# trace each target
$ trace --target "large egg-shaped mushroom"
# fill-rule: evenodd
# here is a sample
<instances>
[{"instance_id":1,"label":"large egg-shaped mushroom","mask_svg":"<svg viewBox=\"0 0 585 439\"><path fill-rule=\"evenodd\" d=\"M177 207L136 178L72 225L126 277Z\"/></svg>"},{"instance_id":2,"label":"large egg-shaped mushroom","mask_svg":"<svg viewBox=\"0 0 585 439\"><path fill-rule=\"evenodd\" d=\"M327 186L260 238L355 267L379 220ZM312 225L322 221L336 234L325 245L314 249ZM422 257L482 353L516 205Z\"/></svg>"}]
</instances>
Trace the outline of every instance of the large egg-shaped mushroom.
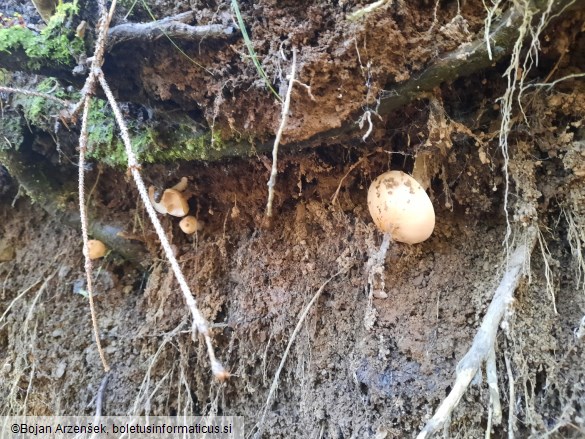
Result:
<instances>
[{"instance_id":1,"label":"large egg-shaped mushroom","mask_svg":"<svg viewBox=\"0 0 585 439\"><path fill-rule=\"evenodd\" d=\"M434 209L431 200L420 184L412 177L401 171L389 171L377 177L372 183L369 189L367 198L369 211L376 226L382 231L390 234L395 241L411 244L423 242L431 236L435 223Z\"/></svg>"}]
</instances>

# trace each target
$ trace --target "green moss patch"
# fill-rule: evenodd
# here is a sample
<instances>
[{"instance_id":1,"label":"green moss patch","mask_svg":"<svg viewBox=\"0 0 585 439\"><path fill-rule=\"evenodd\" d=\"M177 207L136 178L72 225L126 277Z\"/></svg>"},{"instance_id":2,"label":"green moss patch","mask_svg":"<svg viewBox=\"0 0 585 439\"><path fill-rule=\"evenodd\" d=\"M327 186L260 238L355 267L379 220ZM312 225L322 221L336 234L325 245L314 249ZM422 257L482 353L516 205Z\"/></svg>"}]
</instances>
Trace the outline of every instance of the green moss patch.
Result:
<instances>
[{"instance_id":1,"label":"green moss patch","mask_svg":"<svg viewBox=\"0 0 585 439\"><path fill-rule=\"evenodd\" d=\"M84 52L84 41L76 35L75 30L66 25L78 11L77 1L60 4L46 27L39 34L21 25L13 26L9 28L0 29L0 52L10 53L21 50L25 52L28 58L27 68L33 71L40 69L43 64L55 64L72 66L76 65L76 57Z\"/></svg>"}]
</instances>

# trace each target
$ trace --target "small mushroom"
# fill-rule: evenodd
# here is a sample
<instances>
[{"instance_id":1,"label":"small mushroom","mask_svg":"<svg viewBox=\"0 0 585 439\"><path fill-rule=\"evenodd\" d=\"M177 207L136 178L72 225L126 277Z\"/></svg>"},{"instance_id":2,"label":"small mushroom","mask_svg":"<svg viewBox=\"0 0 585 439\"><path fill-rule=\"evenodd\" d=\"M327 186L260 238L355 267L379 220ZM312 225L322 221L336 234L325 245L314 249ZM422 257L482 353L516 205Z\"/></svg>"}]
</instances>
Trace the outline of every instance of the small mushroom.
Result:
<instances>
[{"instance_id":1,"label":"small mushroom","mask_svg":"<svg viewBox=\"0 0 585 439\"><path fill-rule=\"evenodd\" d=\"M105 256L107 252L107 248L101 241L97 240L89 240L88 243L89 257L92 261L93 260L101 258Z\"/></svg>"},{"instance_id":2,"label":"small mushroom","mask_svg":"<svg viewBox=\"0 0 585 439\"><path fill-rule=\"evenodd\" d=\"M179 191L175 189L166 189L163 194L159 202L155 202L154 195L155 189L152 185L149 189L149 197L152 204L156 211L162 214L169 214L173 216L180 217L187 215L189 208L187 201Z\"/></svg>"},{"instance_id":3,"label":"small mushroom","mask_svg":"<svg viewBox=\"0 0 585 439\"><path fill-rule=\"evenodd\" d=\"M186 189L188 184L188 180L187 177L182 177L180 181L170 189L174 189L180 192L184 192Z\"/></svg>"},{"instance_id":4,"label":"small mushroom","mask_svg":"<svg viewBox=\"0 0 585 439\"><path fill-rule=\"evenodd\" d=\"M199 231L203 230L203 225L198 219L193 216L186 216L180 221L179 226L185 234L192 234Z\"/></svg>"},{"instance_id":5,"label":"small mushroom","mask_svg":"<svg viewBox=\"0 0 585 439\"><path fill-rule=\"evenodd\" d=\"M368 208L376 226L382 231L390 234L395 241L413 244L423 242L431 236L435 225L435 215L432 203L422 186L412 177L401 171L389 171L377 177L371 185L368 191Z\"/></svg>"}]
</instances>

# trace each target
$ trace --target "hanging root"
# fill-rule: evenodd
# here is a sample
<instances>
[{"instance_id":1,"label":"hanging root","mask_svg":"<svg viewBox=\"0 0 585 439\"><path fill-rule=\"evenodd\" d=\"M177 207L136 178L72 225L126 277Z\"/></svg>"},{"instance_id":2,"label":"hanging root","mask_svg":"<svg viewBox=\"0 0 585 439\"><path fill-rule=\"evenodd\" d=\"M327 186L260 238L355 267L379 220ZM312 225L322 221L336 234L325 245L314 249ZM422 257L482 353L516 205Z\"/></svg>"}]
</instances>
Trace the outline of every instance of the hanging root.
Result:
<instances>
[{"instance_id":1,"label":"hanging root","mask_svg":"<svg viewBox=\"0 0 585 439\"><path fill-rule=\"evenodd\" d=\"M266 211L266 217L270 220L273 215L273 210L274 188L278 171L277 167L278 151L280 141L288 120L293 85L295 81L296 65L296 48L293 46L293 55L292 64L288 88L282 110L281 122L277 132L273 147L273 152L271 172L269 180L267 184L269 189Z\"/></svg>"},{"instance_id":2,"label":"hanging root","mask_svg":"<svg viewBox=\"0 0 585 439\"><path fill-rule=\"evenodd\" d=\"M585 292L585 259L584 255L585 249L585 225L580 225L579 220L572 211L563 210L568 226L567 237L576 266L577 276L577 288L581 287Z\"/></svg>"},{"instance_id":3,"label":"hanging root","mask_svg":"<svg viewBox=\"0 0 585 439\"><path fill-rule=\"evenodd\" d=\"M300 315L298 322L289 340L278 368L275 374L270 388L261 418L256 427L257 429L256 433L254 436L255 439L261 439L264 428L264 421L274 395L278 387L279 378L293 343L301 329L304 321L310 310L321 294L329 282L344 272L343 268L323 283Z\"/></svg>"},{"instance_id":4,"label":"hanging root","mask_svg":"<svg viewBox=\"0 0 585 439\"><path fill-rule=\"evenodd\" d=\"M170 243L154 209L150 201L148 193L140 172L140 166L133 151L127 126L123 118L122 113L105 78L103 73L100 69L96 71L97 78L107 98L114 113L126 151L129 170L134 180L147 212L156 231L162 247L178 282L187 306L191 313L193 321L192 326L194 334L197 330L204 338L213 374L220 381L226 380L230 375L216 358L210 334L208 323L200 312L172 249Z\"/></svg>"},{"instance_id":5,"label":"hanging root","mask_svg":"<svg viewBox=\"0 0 585 439\"><path fill-rule=\"evenodd\" d=\"M173 251L155 211L151 203L143 180L140 173L140 166L133 151L127 125L101 68L103 63L109 26L116 6L116 0L112 1L109 12L106 8L104 0L99 0L100 21L98 37L89 75L85 83L83 97L73 110L72 115L83 109L82 129L80 139L79 174L79 199L86 273L94 333L99 353L105 370L110 371L100 343L98 327L92 298L91 279L92 264L88 256L88 229L85 199L84 174L84 164L87 141L88 128L87 119L91 97L98 83L102 88L113 111L126 151L129 171L134 179L140 195L173 271L193 320L192 327L193 335L198 331L204 338L213 374L218 380L222 381L228 378L229 374L216 358L207 322L199 310L180 267L174 255Z\"/></svg>"},{"instance_id":6,"label":"hanging root","mask_svg":"<svg viewBox=\"0 0 585 439\"><path fill-rule=\"evenodd\" d=\"M495 341L498 328L506 310L512 301L516 289L523 274L525 263L536 244L538 232L536 226L529 226L523 235L520 243L510 257L507 264L507 268L490 304L470 349L458 364L455 382L450 393L443 401L433 416L419 434L416 439L427 438L440 429L448 422L452 413L469 385L480 369L482 363L487 362L488 380L490 387L491 410L495 417L498 413L501 419L501 411L498 393L491 388L498 385L491 375L495 375Z\"/></svg>"},{"instance_id":7,"label":"hanging root","mask_svg":"<svg viewBox=\"0 0 585 439\"><path fill-rule=\"evenodd\" d=\"M377 252L370 256L366 264L368 301L364 318L364 325L367 330L371 330L375 324L377 312L373 305L373 297L383 298L387 297L385 292L384 271L384 262L392 239L390 233L384 233L382 244Z\"/></svg>"}]
</instances>

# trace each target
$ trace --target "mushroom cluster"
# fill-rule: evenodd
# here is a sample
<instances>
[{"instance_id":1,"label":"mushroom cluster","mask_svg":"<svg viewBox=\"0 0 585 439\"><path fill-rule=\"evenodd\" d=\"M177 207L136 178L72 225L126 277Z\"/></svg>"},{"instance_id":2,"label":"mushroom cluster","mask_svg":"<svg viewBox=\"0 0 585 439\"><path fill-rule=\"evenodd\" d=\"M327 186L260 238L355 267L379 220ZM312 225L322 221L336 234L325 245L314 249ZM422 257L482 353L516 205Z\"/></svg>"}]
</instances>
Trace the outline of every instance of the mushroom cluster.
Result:
<instances>
[{"instance_id":1,"label":"mushroom cluster","mask_svg":"<svg viewBox=\"0 0 585 439\"><path fill-rule=\"evenodd\" d=\"M376 226L382 231L390 234L393 240L409 244L414 244L422 242L429 238L434 230L435 222L435 214L431 200L421 185L412 177L401 171L389 171L377 177L372 183L369 189L367 198L369 211Z\"/></svg>"},{"instance_id":2,"label":"mushroom cluster","mask_svg":"<svg viewBox=\"0 0 585 439\"><path fill-rule=\"evenodd\" d=\"M154 186L150 186L148 191L150 200L154 208L158 213L171 215L177 217L183 218L179 224L179 226L184 233L191 234L202 230L202 223L192 216L186 216L189 212L189 207L187 199L184 194L188 181L186 177L183 177L180 182L171 188L165 189L158 203L155 199L155 190Z\"/></svg>"}]
</instances>

